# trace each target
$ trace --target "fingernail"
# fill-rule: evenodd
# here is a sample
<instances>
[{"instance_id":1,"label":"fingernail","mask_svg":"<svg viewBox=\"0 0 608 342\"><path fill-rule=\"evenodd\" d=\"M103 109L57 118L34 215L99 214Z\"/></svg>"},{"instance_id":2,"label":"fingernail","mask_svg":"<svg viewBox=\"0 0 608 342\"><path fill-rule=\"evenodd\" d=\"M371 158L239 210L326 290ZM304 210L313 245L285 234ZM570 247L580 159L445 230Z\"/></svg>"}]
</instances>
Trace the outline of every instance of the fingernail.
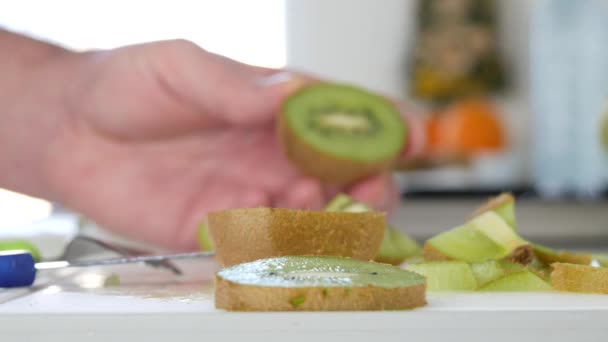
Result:
<instances>
[{"instance_id":1,"label":"fingernail","mask_svg":"<svg viewBox=\"0 0 608 342\"><path fill-rule=\"evenodd\" d=\"M257 84L263 87L269 87L277 84L290 82L294 77L294 73L287 71L279 71L279 72L266 76L262 77L257 80Z\"/></svg>"},{"instance_id":2,"label":"fingernail","mask_svg":"<svg viewBox=\"0 0 608 342\"><path fill-rule=\"evenodd\" d=\"M310 80L303 76L289 71L281 71L271 75L263 77L257 80L258 85L264 88L274 88L279 90L278 92L283 96L292 93L306 84L310 82Z\"/></svg>"}]
</instances>

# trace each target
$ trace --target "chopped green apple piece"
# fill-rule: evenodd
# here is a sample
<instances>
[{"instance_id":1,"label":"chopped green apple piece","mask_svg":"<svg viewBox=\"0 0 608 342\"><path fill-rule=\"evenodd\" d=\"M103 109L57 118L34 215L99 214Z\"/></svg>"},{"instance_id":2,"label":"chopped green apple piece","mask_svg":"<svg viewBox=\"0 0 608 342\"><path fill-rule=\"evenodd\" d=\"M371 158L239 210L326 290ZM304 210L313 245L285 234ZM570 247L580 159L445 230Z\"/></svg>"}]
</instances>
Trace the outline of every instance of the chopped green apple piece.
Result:
<instances>
[{"instance_id":1,"label":"chopped green apple piece","mask_svg":"<svg viewBox=\"0 0 608 342\"><path fill-rule=\"evenodd\" d=\"M596 260L602 268L603 267L608 267L608 254L597 254L593 256L594 260Z\"/></svg>"},{"instance_id":2,"label":"chopped green apple piece","mask_svg":"<svg viewBox=\"0 0 608 342\"><path fill-rule=\"evenodd\" d=\"M351 197L345 194L338 194L329 202L325 208L325 211L336 212L365 212L372 211L372 208L371 208L365 204L356 201Z\"/></svg>"},{"instance_id":3,"label":"chopped green apple piece","mask_svg":"<svg viewBox=\"0 0 608 342\"><path fill-rule=\"evenodd\" d=\"M494 260L487 260L489 261L475 263L471 264L472 271L477 281L478 286L482 286L490 282L503 276L507 273L501 262Z\"/></svg>"},{"instance_id":4,"label":"chopped green apple piece","mask_svg":"<svg viewBox=\"0 0 608 342\"><path fill-rule=\"evenodd\" d=\"M518 262L527 263L531 261L532 253L528 242L524 240L497 214L490 211L481 214L465 224L448 231L439 234L430 239L426 242L429 246L427 249L440 253L450 259L471 262L480 262L488 260L513 259Z\"/></svg>"},{"instance_id":5,"label":"chopped green apple piece","mask_svg":"<svg viewBox=\"0 0 608 342\"><path fill-rule=\"evenodd\" d=\"M434 252L449 259L460 260L471 262L479 262L491 259L500 259L506 255L504 249L499 246L481 232L471 228L471 225L464 225L439 234L428 240L426 243L430 248L425 246L425 257L432 260L437 260L440 256L431 256L428 250L432 248Z\"/></svg>"},{"instance_id":6,"label":"chopped green apple piece","mask_svg":"<svg viewBox=\"0 0 608 342\"><path fill-rule=\"evenodd\" d=\"M398 253L397 251L391 235L388 229L386 229L384 235L381 245L374 260L377 262L391 264L395 265L396 263L394 259L399 259L395 257Z\"/></svg>"},{"instance_id":7,"label":"chopped green apple piece","mask_svg":"<svg viewBox=\"0 0 608 342\"><path fill-rule=\"evenodd\" d=\"M387 228L391 233L393 240L393 242L397 249L400 253L402 257L407 258L414 256L420 253L421 247L419 243L407 234L392 227L388 226Z\"/></svg>"},{"instance_id":8,"label":"chopped green apple piece","mask_svg":"<svg viewBox=\"0 0 608 342\"><path fill-rule=\"evenodd\" d=\"M494 210L495 214L496 213L504 219L506 223L514 229L516 229L516 224L515 213L514 204L515 203L511 202L510 203L506 203L499 207Z\"/></svg>"},{"instance_id":9,"label":"chopped green apple piece","mask_svg":"<svg viewBox=\"0 0 608 342\"><path fill-rule=\"evenodd\" d=\"M198 237L199 245L202 251L213 251L214 247L208 227L205 221L199 225L198 233Z\"/></svg>"},{"instance_id":10,"label":"chopped green apple piece","mask_svg":"<svg viewBox=\"0 0 608 342\"><path fill-rule=\"evenodd\" d=\"M504 248L510 252L523 245L529 245L529 243L524 240L507 225L505 220L497 214L493 212L487 212L470 221L477 230L483 233L497 244Z\"/></svg>"},{"instance_id":11,"label":"chopped green apple piece","mask_svg":"<svg viewBox=\"0 0 608 342\"><path fill-rule=\"evenodd\" d=\"M519 272L525 270L525 266L521 264L505 260L500 260L499 263L506 273L512 273Z\"/></svg>"},{"instance_id":12,"label":"chopped green apple piece","mask_svg":"<svg viewBox=\"0 0 608 342\"><path fill-rule=\"evenodd\" d=\"M593 255L589 253L577 253L565 251L557 251L548 247L537 244L534 244L533 247L534 253L537 259L541 262L546 265L550 265L557 262L586 265L590 265L593 260Z\"/></svg>"},{"instance_id":13,"label":"chopped green apple piece","mask_svg":"<svg viewBox=\"0 0 608 342\"><path fill-rule=\"evenodd\" d=\"M333 198L325 207L325 211L329 211L333 212L342 211L347 207L354 202L352 198L350 196L343 194L339 194Z\"/></svg>"},{"instance_id":14,"label":"chopped green apple piece","mask_svg":"<svg viewBox=\"0 0 608 342\"><path fill-rule=\"evenodd\" d=\"M112 273L104 280L104 284L103 287L113 287L120 286L120 278L118 274L114 273Z\"/></svg>"},{"instance_id":15,"label":"chopped green apple piece","mask_svg":"<svg viewBox=\"0 0 608 342\"><path fill-rule=\"evenodd\" d=\"M587 293L591 293L608 294L608 268L590 266L558 262L552 265L553 270L551 274L551 283L556 290L561 291Z\"/></svg>"},{"instance_id":16,"label":"chopped green apple piece","mask_svg":"<svg viewBox=\"0 0 608 342\"><path fill-rule=\"evenodd\" d=\"M382 243L374 260L378 262L399 265L406 259L419 253L421 248L417 242L404 233L389 225L387 225ZM355 201L352 197L341 193L336 196L329 202L325 208L326 211L351 212L367 212L374 210L370 207L363 203Z\"/></svg>"},{"instance_id":17,"label":"chopped green apple piece","mask_svg":"<svg viewBox=\"0 0 608 342\"><path fill-rule=\"evenodd\" d=\"M468 263L459 261L440 261L436 262L431 262L408 265L406 269L422 275L427 279L427 289L430 291L474 291L477 287L477 282L470 265Z\"/></svg>"},{"instance_id":18,"label":"chopped green apple piece","mask_svg":"<svg viewBox=\"0 0 608 342\"><path fill-rule=\"evenodd\" d=\"M383 241L375 259L374 260L378 262L396 265L400 265L408 258L417 255L421 249L418 243L410 237L404 233L391 226L387 226L386 229Z\"/></svg>"},{"instance_id":19,"label":"chopped green apple piece","mask_svg":"<svg viewBox=\"0 0 608 342\"><path fill-rule=\"evenodd\" d=\"M518 272L506 274L506 275L491 282L483 286L479 289L480 291L495 292L545 292L552 291L552 287L549 284L532 272L528 270L524 270Z\"/></svg>"},{"instance_id":20,"label":"chopped green apple piece","mask_svg":"<svg viewBox=\"0 0 608 342\"><path fill-rule=\"evenodd\" d=\"M35 261L38 262L41 260L41 255L39 249L33 244L25 240L17 239L19 240L10 240L0 241L0 252L3 251L20 250L25 251L30 253Z\"/></svg>"},{"instance_id":21,"label":"chopped green apple piece","mask_svg":"<svg viewBox=\"0 0 608 342\"><path fill-rule=\"evenodd\" d=\"M510 193L504 193L492 198L485 203L481 206L473 213L472 217L476 217L486 212L491 211L495 212L498 215L511 227L516 230L515 205L515 200L514 196Z\"/></svg>"}]
</instances>

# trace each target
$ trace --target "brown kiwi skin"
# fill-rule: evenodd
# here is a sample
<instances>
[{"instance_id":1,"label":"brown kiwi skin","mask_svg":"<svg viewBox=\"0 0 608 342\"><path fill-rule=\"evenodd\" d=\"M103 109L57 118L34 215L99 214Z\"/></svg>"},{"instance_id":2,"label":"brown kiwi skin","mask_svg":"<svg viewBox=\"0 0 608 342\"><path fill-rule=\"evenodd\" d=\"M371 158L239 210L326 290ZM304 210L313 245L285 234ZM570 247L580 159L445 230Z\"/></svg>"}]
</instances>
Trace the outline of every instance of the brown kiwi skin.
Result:
<instances>
[{"instance_id":1,"label":"brown kiwi skin","mask_svg":"<svg viewBox=\"0 0 608 342\"><path fill-rule=\"evenodd\" d=\"M378 310L405 310L423 306L427 303L425 298L426 282L414 286L397 288L386 288L369 286L348 288L336 287L305 287L301 288L277 287L269 287L244 285L227 281L216 275L215 280L215 308L233 311L355 311ZM301 303L294 303L295 298L302 299Z\"/></svg>"},{"instance_id":2,"label":"brown kiwi skin","mask_svg":"<svg viewBox=\"0 0 608 342\"><path fill-rule=\"evenodd\" d=\"M374 162L364 162L339 158L319 150L305 142L299 139L286 122L285 107L278 120L278 137L286 157L298 170L304 174L318 179L324 183L341 186L345 186L390 169L396 164L401 151L388 158Z\"/></svg>"},{"instance_id":3,"label":"brown kiwi skin","mask_svg":"<svg viewBox=\"0 0 608 342\"><path fill-rule=\"evenodd\" d=\"M608 271L604 268L585 265L565 263L556 262L551 265L552 269L550 276L552 287L559 291L589 293L608 294ZM591 281L589 277L593 277Z\"/></svg>"},{"instance_id":4,"label":"brown kiwi skin","mask_svg":"<svg viewBox=\"0 0 608 342\"><path fill-rule=\"evenodd\" d=\"M586 265L590 265L593 260L592 254L580 253L573 253L565 251L556 252L555 254L547 254L540 250L534 250L534 254L539 261L546 265L550 265L556 262Z\"/></svg>"},{"instance_id":5,"label":"brown kiwi skin","mask_svg":"<svg viewBox=\"0 0 608 342\"><path fill-rule=\"evenodd\" d=\"M208 218L209 230L215 249L216 260L224 267L265 258L292 255L322 255L348 257L359 260L369 261L373 259L380 247L385 231L385 214L377 212L354 213L314 211L274 208L252 208L248 209L235 209L209 213Z\"/></svg>"}]
</instances>

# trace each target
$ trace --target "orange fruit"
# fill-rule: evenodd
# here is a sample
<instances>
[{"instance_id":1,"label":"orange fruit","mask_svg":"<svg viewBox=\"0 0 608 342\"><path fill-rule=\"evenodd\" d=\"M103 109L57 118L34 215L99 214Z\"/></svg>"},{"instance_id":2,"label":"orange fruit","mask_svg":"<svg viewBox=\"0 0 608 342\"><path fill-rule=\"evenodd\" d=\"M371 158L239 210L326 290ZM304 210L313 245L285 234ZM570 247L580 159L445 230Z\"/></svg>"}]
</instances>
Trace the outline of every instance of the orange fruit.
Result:
<instances>
[{"instance_id":1,"label":"orange fruit","mask_svg":"<svg viewBox=\"0 0 608 342\"><path fill-rule=\"evenodd\" d=\"M471 99L455 103L447 108L439 115L434 117L427 122L427 131L428 147L430 151L442 154L459 154L469 156L485 151L496 151L505 147L506 143L505 133L495 108L487 101L479 99Z\"/></svg>"}]
</instances>

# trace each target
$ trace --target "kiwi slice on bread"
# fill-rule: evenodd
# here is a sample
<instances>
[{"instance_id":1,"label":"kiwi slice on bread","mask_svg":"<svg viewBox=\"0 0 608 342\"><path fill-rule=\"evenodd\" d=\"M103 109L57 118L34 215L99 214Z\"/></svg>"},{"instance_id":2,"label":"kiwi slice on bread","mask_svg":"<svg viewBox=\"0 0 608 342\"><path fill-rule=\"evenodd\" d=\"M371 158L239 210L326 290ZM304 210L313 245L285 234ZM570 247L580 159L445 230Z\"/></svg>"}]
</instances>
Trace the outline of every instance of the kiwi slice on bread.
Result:
<instances>
[{"instance_id":1,"label":"kiwi slice on bread","mask_svg":"<svg viewBox=\"0 0 608 342\"><path fill-rule=\"evenodd\" d=\"M236 209L213 212L208 215L208 227L217 260L223 267L264 258L292 255L316 255L339 256L368 261L374 258L382 242L385 228L385 214L377 212L334 212L272 208L249 208L245 209Z\"/></svg>"},{"instance_id":2,"label":"kiwi slice on bread","mask_svg":"<svg viewBox=\"0 0 608 342\"><path fill-rule=\"evenodd\" d=\"M407 127L396 106L386 99L361 88L344 84L328 83L315 83L298 90L285 101L278 121L279 129L279 136L287 158L303 173L331 184L345 185L390 168L403 150L407 135Z\"/></svg>"},{"instance_id":3,"label":"kiwi slice on bread","mask_svg":"<svg viewBox=\"0 0 608 342\"><path fill-rule=\"evenodd\" d=\"M233 311L338 311L371 310L402 310L415 308L426 304L425 292L426 288L425 278L418 274L389 265L338 257L302 256L288 256L284 257L262 259L225 268L217 272L215 279L215 304L217 308Z\"/></svg>"}]
</instances>

